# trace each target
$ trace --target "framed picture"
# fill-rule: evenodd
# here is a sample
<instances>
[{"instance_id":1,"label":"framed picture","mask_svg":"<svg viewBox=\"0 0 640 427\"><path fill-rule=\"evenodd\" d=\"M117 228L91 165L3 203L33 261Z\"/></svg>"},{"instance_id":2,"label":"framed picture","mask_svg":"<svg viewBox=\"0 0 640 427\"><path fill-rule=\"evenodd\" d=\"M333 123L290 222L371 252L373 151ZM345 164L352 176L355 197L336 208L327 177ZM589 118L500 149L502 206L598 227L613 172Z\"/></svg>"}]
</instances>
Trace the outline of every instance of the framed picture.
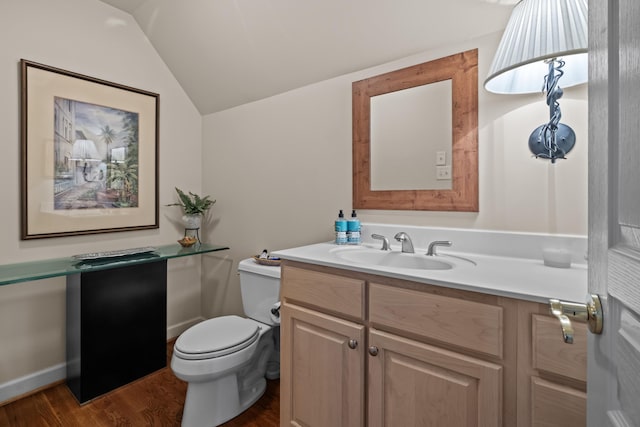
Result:
<instances>
[{"instance_id":1,"label":"framed picture","mask_svg":"<svg viewBox=\"0 0 640 427\"><path fill-rule=\"evenodd\" d=\"M158 131L159 95L21 59L22 116L21 167L21 202L22 212L21 235L22 240L88 234L159 228L158 191Z\"/></svg>"}]
</instances>

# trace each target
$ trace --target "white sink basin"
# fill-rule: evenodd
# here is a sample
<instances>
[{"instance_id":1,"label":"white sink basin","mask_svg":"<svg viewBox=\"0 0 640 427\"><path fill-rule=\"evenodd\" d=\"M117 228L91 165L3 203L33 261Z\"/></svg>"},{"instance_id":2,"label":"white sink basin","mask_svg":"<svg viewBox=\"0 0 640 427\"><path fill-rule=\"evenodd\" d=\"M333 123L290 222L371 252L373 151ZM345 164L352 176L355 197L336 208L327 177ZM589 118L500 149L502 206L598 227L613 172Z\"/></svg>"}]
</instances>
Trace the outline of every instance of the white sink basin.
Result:
<instances>
[{"instance_id":1,"label":"white sink basin","mask_svg":"<svg viewBox=\"0 0 640 427\"><path fill-rule=\"evenodd\" d=\"M332 250L333 255L342 260L354 263L396 268L427 270L447 270L453 268L453 264L422 254L411 254L394 251L384 251L359 247L361 248L343 248Z\"/></svg>"}]
</instances>

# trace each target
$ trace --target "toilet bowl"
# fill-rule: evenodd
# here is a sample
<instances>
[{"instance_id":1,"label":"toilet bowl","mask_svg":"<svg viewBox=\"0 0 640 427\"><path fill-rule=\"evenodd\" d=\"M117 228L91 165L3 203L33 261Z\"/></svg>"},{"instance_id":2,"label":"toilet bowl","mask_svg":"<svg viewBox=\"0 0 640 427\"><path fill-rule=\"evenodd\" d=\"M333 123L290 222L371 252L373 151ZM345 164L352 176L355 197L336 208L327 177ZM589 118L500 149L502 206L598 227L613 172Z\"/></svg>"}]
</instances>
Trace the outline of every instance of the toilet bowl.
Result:
<instances>
[{"instance_id":1,"label":"toilet bowl","mask_svg":"<svg viewBox=\"0 0 640 427\"><path fill-rule=\"evenodd\" d=\"M175 375L188 383L187 393L182 420L182 427L217 426L240 414L261 397L266 389L266 379L279 378L279 330L278 319L271 314L271 308L279 301L280 267L257 265L251 258L240 262L238 269L246 318L233 315L213 318L194 325L178 337L174 346L171 367Z\"/></svg>"}]
</instances>

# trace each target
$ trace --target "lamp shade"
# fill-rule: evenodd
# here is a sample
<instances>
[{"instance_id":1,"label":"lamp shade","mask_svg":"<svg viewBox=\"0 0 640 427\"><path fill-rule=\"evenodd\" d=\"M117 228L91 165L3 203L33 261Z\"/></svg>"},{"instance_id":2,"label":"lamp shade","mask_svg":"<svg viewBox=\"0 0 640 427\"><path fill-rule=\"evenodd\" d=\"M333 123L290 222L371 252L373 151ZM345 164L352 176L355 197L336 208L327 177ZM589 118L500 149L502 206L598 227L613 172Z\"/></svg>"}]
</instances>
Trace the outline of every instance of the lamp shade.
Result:
<instances>
[{"instance_id":1,"label":"lamp shade","mask_svg":"<svg viewBox=\"0 0 640 427\"><path fill-rule=\"evenodd\" d=\"M73 143L72 154L70 160L91 161L100 161L101 158L93 141L85 139L78 139Z\"/></svg>"},{"instance_id":2,"label":"lamp shade","mask_svg":"<svg viewBox=\"0 0 640 427\"><path fill-rule=\"evenodd\" d=\"M542 92L543 78L548 72L548 66L544 61L553 58L561 58L565 63L563 70L562 87L568 87L587 82L588 78L588 64L587 60L588 34L587 20L588 16L587 0L522 0L514 8L496 53L484 86L489 92L518 94Z\"/></svg>"}]
</instances>

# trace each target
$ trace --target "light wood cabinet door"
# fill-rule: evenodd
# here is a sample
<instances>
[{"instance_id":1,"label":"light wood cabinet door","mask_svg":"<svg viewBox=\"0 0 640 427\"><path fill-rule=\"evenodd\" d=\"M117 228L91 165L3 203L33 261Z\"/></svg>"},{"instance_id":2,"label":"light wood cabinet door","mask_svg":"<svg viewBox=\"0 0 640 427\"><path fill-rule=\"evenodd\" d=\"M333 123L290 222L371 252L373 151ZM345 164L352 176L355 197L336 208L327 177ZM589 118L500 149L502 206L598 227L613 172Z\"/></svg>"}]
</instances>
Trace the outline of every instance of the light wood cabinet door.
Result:
<instances>
[{"instance_id":1,"label":"light wood cabinet door","mask_svg":"<svg viewBox=\"0 0 640 427\"><path fill-rule=\"evenodd\" d=\"M331 427L355 427L364 425L364 382L365 326L289 303L284 303L281 310L282 319L281 328L281 363L284 368L281 372L281 426Z\"/></svg>"},{"instance_id":2,"label":"light wood cabinet door","mask_svg":"<svg viewBox=\"0 0 640 427\"><path fill-rule=\"evenodd\" d=\"M531 427L582 427L586 426L586 402L587 398L586 393L578 390L541 379L533 376L531 386L532 394L532 408Z\"/></svg>"},{"instance_id":3,"label":"light wood cabinet door","mask_svg":"<svg viewBox=\"0 0 640 427\"><path fill-rule=\"evenodd\" d=\"M413 427L497 427L502 425L502 366L380 331L371 328L369 335L368 362L369 379L368 388L368 427Z\"/></svg>"}]
</instances>

